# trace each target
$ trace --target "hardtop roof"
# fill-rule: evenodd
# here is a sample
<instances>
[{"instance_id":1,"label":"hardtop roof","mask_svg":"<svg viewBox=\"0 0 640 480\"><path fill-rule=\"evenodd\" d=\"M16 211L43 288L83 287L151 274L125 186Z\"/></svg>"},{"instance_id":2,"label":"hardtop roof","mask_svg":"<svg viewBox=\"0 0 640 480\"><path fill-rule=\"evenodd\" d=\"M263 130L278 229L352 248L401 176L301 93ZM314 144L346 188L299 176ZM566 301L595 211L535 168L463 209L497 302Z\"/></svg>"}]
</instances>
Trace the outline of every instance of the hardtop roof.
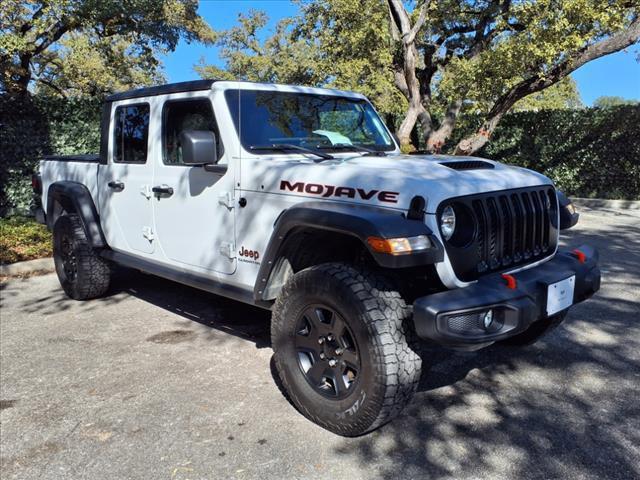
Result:
<instances>
[{"instance_id":1,"label":"hardtop roof","mask_svg":"<svg viewBox=\"0 0 640 480\"><path fill-rule=\"evenodd\" d=\"M111 102L134 98L145 97L182 92L193 91L208 90L218 80L195 80L193 81L179 82L131 90L113 94L106 98L106 102Z\"/></svg>"},{"instance_id":2,"label":"hardtop roof","mask_svg":"<svg viewBox=\"0 0 640 480\"><path fill-rule=\"evenodd\" d=\"M301 93L319 93L327 95L336 95L362 98L366 98L357 92L344 91L327 88L308 87L267 83L259 83L240 81L228 81L212 79L208 79L164 84L164 85L141 88L113 94L105 98L105 102L113 102L130 99L184 92L210 90L213 84L218 82L224 84L238 84L238 88L249 89L253 88L286 91L297 91Z\"/></svg>"}]
</instances>

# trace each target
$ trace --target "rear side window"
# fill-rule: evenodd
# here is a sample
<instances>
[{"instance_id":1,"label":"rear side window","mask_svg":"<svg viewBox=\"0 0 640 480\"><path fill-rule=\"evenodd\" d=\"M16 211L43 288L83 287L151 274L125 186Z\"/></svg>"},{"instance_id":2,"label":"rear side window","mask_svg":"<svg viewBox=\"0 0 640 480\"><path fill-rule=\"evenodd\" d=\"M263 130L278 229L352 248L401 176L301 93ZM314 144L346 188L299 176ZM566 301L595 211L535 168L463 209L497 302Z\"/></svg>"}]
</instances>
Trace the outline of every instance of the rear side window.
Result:
<instances>
[{"instance_id":1,"label":"rear side window","mask_svg":"<svg viewBox=\"0 0 640 480\"><path fill-rule=\"evenodd\" d=\"M114 154L113 158L114 162L123 163L145 163L147 159L150 108L149 104L138 104L117 107L115 111L114 120Z\"/></svg>"},{"instance_id":2,"label":"rear side window","mask_svg":"<svg viewBox=\"0 0 640 480\"><path fill-rule=\"evenodd\" d=\"M223 150L210 100L206 98L192 99L167 101L163 108L163 162L168 165L183 165L180 137L181 133L186 130L204 130L214 132L216 136L218 161L223 154Z\"/></svg>"}]
</instances>

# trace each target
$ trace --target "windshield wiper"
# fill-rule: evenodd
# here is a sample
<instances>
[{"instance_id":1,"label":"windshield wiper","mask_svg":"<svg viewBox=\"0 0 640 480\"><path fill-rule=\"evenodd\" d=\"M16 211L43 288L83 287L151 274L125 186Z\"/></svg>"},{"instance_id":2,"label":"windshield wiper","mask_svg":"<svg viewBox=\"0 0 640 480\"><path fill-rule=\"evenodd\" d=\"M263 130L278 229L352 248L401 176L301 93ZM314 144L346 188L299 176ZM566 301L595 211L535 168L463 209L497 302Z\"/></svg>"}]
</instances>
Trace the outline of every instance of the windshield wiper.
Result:
<instances>
[{"instance_id":1,"label":"windshield wiper","mask_svg":"<svg viewBox=\"0 0 640 480\"><path fill-rule=\"evenodd\" d=\"M360 152L365 152L365 155L382 156L386 156L386 153L383 151L375 150L361 145L357 145L344 143L336 143L338 144L326 145L317 145L316 148L319 149L325 149L348 150Z\"/></svg>"},{"instance_id":2,"label":"windshield wiper","mask_svg":"<svg viewBox=\"0 0 640 480\"><path fill-rule=\"evenodd\" d=\"M253 145L249 146L249 150L255 151L256 150L268 150L291 151L300 151L306 153L315 155L325 160L329 160L334 158L333 156L319 151L303 147L298 145L292 144L269 144L267 145Z\"/></svg>"}]
</instances>

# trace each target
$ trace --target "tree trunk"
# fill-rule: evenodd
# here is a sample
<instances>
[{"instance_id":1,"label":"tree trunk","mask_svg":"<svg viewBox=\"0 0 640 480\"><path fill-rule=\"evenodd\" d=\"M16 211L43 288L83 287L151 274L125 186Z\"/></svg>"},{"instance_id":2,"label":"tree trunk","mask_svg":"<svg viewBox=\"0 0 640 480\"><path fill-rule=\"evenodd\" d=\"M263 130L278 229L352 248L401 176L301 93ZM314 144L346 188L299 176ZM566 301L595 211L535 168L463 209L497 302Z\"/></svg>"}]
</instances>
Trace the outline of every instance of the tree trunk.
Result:
<instances>
[{"instance_id":1,"label":"tree trunk","mask_svg":"<svg viewBox=\"0 0 640 480\"><path fill-rule=\"evenodd\" d=\"M413 27L409 16L401 0L388 0L388 4L393 35L395 39L401 41L402 49L402 66L397 68L395 74L395 84L407 99L409 104L407 112L401 124L396 133L404 150L412 150L416 148L411 142L411 134L419 118L426 128L431 129L431 118L422 104L422 99L420 89L420 83L417 77L416 70L418 53L415 44L415 36L426 20L426 10L429 2L425 2L420 9L419 16Z\"/></svg>"},{"instance_id":2,"label":"tree trunk","mask_svg":"<svg viewBox=\"0 0 640 480\"><path fill-rule=\"evenodd\" d=\"M448 107L440 127L435 131L424 131L424 137L427 150L433 153L441 153L442 148L453 132L456 122L457 117L462 107L462 100L454 100Z\"/></svg>"}]
</instances>

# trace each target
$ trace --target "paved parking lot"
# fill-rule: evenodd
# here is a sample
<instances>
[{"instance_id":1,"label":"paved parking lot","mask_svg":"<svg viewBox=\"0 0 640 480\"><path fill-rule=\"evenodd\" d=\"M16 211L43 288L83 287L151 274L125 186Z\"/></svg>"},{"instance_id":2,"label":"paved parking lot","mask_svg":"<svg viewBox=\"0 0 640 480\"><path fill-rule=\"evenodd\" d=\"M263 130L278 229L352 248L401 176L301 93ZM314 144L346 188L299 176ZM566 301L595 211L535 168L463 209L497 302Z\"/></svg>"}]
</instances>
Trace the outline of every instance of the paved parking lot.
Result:
<instances>
[{"instance_id":1,"label":"paved parking lot","mask_svg":"<svg viewBox=\"0 0 640 480\"><path fill-rule=\"evenodd\" d=\"M537 345L522 349L495 346L475 353L455 353L436 348L425 350L426 369L417 396L401 418L368 436L348 440L324 431L300 416L281 394L272 375L268 313L136 272L125 274L109 297L81 304L64 298L54 274L2 283L0 334L1 479L102 478L188 479L311 478L363 479L420 478L640 478L640 211L585 210L580 223L565 239L572 245L590 242L600 248L604 287L594 299L573 309L566 323Z\"/></svg>"}]
</instances>

